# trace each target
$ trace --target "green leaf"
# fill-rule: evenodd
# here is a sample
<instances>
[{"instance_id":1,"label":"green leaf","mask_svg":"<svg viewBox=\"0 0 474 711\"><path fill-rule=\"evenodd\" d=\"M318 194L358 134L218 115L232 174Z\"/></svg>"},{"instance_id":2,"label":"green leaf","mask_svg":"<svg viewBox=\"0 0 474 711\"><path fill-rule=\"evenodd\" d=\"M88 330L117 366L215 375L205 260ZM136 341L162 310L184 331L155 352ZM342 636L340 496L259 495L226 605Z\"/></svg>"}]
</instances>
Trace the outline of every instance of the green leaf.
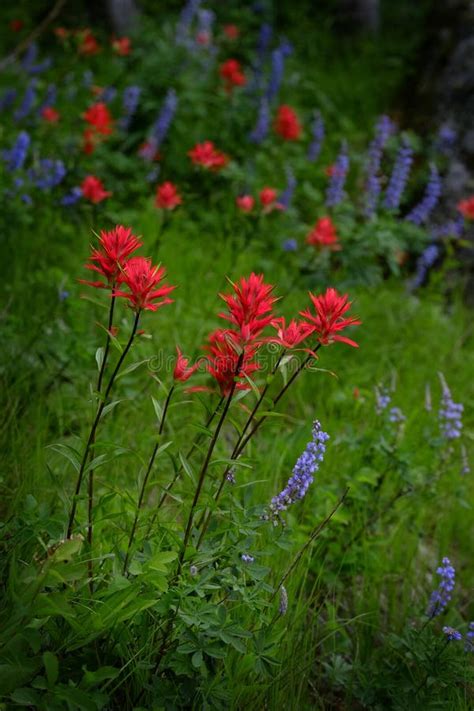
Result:
<instances>
[{"instance_id":1,"label":"green leaf","mask_svg":"<svg viewBox=\"0 0 474 711\"><path fill-rule=\"evenodd\" d=\"M120 673L120 669L110 666L101 667L94 671L89 671L86 667L84 674L81 685L87 688L98 684L108 680L116 678Z\"/></svg>"},{"instance_id":2,"label":"green leaf","mask_svg":"<svg viewBox=\"0 0 474 711\"><path fill-rule=\"evenodd\" d=\"M193 655L192 658L192 664L195 668L199 668L202 666L203 662L203 655L201 650L197 650Z\"/></svg>"},{"instance_id":3,"label":"green leaf","mask_svg":"<svg viewBox=\"0 0 474 711\"><path fill-rule=\"evenodd\" d=\"M150 569L166 573L168 569L167 567L169 563L177 559L177 553L174 551L162 551L157 553L148 561L147 566Z\"/></svg>"},{"instance_id":4,"label":"green leaf","mask_svg":"<svg viewBox=\"0 0 474 711\"><path fill-rule=\"evenodd\" d=\"M195 485L196 483L195 476L193 471L188 461L184 455L180 452L179 453L179 458L181 462L183 468L186 473L190 478Z\"/></svg>"},{"instance_id":5,"label":"green leaf","mask_svg":"<svg viewBox=\"0 0 474 711\"><path fill-rule=\"evenodd\" d=\"M52 687L54 686L58 678L59 672L59 666L58 659L55 654L49 651L45 651L43 655L43 661L46 673L48 684Z\"/></svg>"},{"instance_id":6,"label":"green leaf","mask_svg":"<svg viewBox=\"0 0 474 711\"><path fill-rule=\"evenodd\" d=\"M82 536L78 535L73 537L62 542L57 548L51 557L51 562L57 562L70 560L73 556L79 553L82 547L83 540Z\"/></svg>"},{"instance_id":7,"label":"green leaf","mask_svg":"<svg viewBox=\"0 0 474 711\"><path fill-rule=\"evenodd\" d=\"M59 444L48 445L47 448L52 450L64 457L71 463L76 471L79 472L80 468L80 462L79 453L73 448L68 445L57 443Z\"/></svg>"},{"instance_id":8,"label":"green leaf","mask_svg":"<svg viewBox=\"0 0 474 711\"><path fill-rule=\"evenodd\" d=\"M95 357L99 373L101 369L103 364L103 363L105 351L105 347L99 347L96 351Z\"/></svg>"}]
</instances>

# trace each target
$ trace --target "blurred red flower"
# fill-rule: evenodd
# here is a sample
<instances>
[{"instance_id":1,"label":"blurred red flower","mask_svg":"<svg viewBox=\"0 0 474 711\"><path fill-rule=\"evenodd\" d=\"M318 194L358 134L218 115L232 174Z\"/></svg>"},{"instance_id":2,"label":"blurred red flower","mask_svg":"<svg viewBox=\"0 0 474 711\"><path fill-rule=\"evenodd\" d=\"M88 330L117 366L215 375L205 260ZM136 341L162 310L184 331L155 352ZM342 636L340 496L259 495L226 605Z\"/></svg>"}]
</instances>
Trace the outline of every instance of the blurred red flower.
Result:
<instances>
[{"instance_id":1,"label":"blurred red flower","mask_svg":"<svg viewBox=\"0 0 474 711\"><path fill-rule=\"evenodd\" d=\"M89 107L83 115L84 120L100 135L109 135L112 133L113 119L106 104L102 102L97 102Z\"/></svg>"},{"instance_id":2,"label":"blurred red flower","mask_svg":"<svg viewBox=\"0 0 474 711\"><path fill-rule=\"evenodd\" d=\"M240 30L237 25L233 24L227 24L223 26L223 32L227 39L232 40L237 40L240 35Z\"/></svg>"},{"instance_id":3,"label":"blurred red flower","mask_svg":"<svg viewBox=\"0 0 474 711\"><path fill-rule=\"evenodd\" d=\"M122 56L126 56L130 54L132 46L131 47L131 42L130 38L126 37L122 37L120 38L114 38L111 43L113 49L118 55Z\"/></svg>"},{"instance_id":4,"label":"blurred red flower","mask_svg":"<svg viewBox=\"0 0 474 711\"><path fill-rule=\"evenodd\" d=\"M462 200L457 204L457 208L465 218L470 220L474 220L474 195L466 199Z\"/></svg>"},{"instance_id":5,"label":"blurred red flower","mask_svg":"<svg viewBox=\"0 0 474 711\"><path fill-rule=\"evenodd\" d=\"M193 163L209 170L218 171L225 167L229 161L229 157L224 153L216 148L212 141L204 141L206 142L196 144L188 153L188 155Z\"/></svg>"},{"instance_id":6,"label":"blurred red flower","mask_svg":"<svg viewBox=\"0 0 474 711\"><path fill-rule=\"evenodd\" d=\"M44 120L50 123L56 123L60 120L60 115L58 111L52 107L46 105L41 111L41 115Z\"/></svg>"},{"instance_id":7,"label":"blurred red flower","mask_svg":"<svg viewBox=\"0 0 474 711\"><path fill-rule=\"evenodd\" d=\"M172 182L167 181L158 186L157 185L155 204L158 208L169 210L173 210L178 205L182 204L182 199L176 187Z\"/></svg>"},{"instance_id":8,"label":"blurred red flower","mask_svg":"<svg viewBox=\"0 0 474 711\"><path fill-rule=\"evenodd\" d=\"M141 257L133 257L126 262L119 280L120 284L125 284L131 291L114 290L112 295L127 299L132 309L138 311L143 309L148 310L155 311L162 306L173 302L168 297L169 292L170 294L176 287L165 284L157 288L160 283L166 275L165 268L158 266L154 266L149 258Z\"/></svg>"},{"instance_id":9,"label":"blurred red flower","mask_svg":"<svg viewBox=\"0 0 474 711\"><path fill-rule=\"evenodd\" d=\"M291 141L298 140L301 134L301 127L296 113L289 105L281 105L278 110L274 126L275 132L285 140Z\"/></svg>"},{"instance_id":10,"label":"blurred red flower","mask_svg":"<svg viewBox=\"0 0 474 711\"><path fill-rule=\"evenodd\" d=\"M350 309L352 303L348 301L348 295L341 295L333 288L328 288L324 294L316 296L311 293L309 295L315 311L314 315L309 309L303 311L299 314L309 321L318 335L318 339L322 345L327 345L336 341L343 342L354 347L358 347L357 343L343 336L338 335L339 332L352 325L358 325L362 322L355 317L343 318L344 314Z\"/></svg>"},{"instance_id":11,"label":"blurred red flower","mask_svg":"<svg viewBox=\"0 0 474 711\"><path fill-rule=\"evenodd\" d=\"M235 86L243 86L246 82L246 77L242 70L240 62L235 59L229 59L220 65L219 69L219 73L224 82L226 91L231 92Z\"/></svg>"},{"instance_id":12,"label":"blurred red flower","mask_svg":"<svg viewBox=\"0 0 474 711\"><path fill-rule=\"evenodd\" d=\"M87 175L84 179L81 185L82 195L87 199L93 203L96 204L101 202L112 195L112 192L105 190L102 181L94 175Z\"/></svg>"},{"instance_id":13,"label":"blurred red flower","mask_svg":"<svg viewBox=\"0 0 474 711\"><path fill-rule=\"evenodd\" d=\"M86 29L79 32L79 36L80 42L78 49L79 53L86 56L92 56L98 53L101 49L99 44L90 29L86 28Z\"/></svg>"},{"instance_id":14,"label":"blurred red flower","mask_svg":"<svg viewBox=\"0 0 474 711\"><path fill-rule=\"evenodd\" d=\"M244 195L236 197L236 205L242 212L247 213L251 212L253 209L255 204L255 200L253 196L249 195Z\"/></svg>"},{"instance_id":15,"label":"blurred red flower","mask_svg":"<svg viewBox=\"0 0 474 711\"><path fill-rule=\"evenodd\" d=\"M335 226L330 217L325 216L319 219L311 232L306 236L306 242L311 245L319 247L326 247L331 250L336 251L341 249L341 248Z\"/></svg>"}]
</instances>

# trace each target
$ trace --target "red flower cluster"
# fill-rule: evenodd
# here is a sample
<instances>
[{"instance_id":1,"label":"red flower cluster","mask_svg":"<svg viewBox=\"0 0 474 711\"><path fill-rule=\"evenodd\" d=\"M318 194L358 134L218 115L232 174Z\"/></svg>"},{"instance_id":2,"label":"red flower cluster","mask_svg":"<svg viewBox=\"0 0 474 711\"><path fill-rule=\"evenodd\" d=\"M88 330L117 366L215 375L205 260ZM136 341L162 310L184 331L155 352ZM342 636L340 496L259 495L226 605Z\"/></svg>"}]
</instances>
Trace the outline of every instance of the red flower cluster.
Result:
<instances>
[{"instance_id":1,"label":"red flower cluster","mask_svg":"<svg viewBox=\"0 0 474 711\"><path fill-rule=\"evenodd\" d=\"M348 295L341 295L333 288L328 288L324 294L319 296L309 295L313 305L315 312L314 314L308 309L299 313L313 326L320 343L326 345L338 341L343 342L354 347L358 347L358 344L347 338L337 334L350 325L360 325L361 321L354 317L343 318L345 313L351 308L351 302L348 301Z\"/></svg>"},{"instance_id":2,"label":"red flower cluster","mask_svg":"<svg viewBox=\"0 0 474 711\"><path fill-rule=\"evenodd\" d=\"M307 235L306 240L307 243L316 247L327 248L333 251L341 250L341 248L335 226L330 217L324 217L319 219L311 232Z\"/></svg>"},{"instance_id":3,"label":"red flower cluster","mask_svg":"<svg viewBox=\"0 0 474 711\"><path fill-rule=\"evenodd\" d=\"M101 49L99 44L90 29L87 28L78 33L80 42L78 49L79 53L85 56L92 56L98 53Z\"/></svg>"},{"instance_id":4,"label":"red flower cluster","mask_svg":"<svg viewBox=\"0 0 474 711\"><path fill-rule=\"evenodd\" d=\"M216 148L213 142L209 141L204 141L206 142L196 144L192 150L188 151L188 155L193 163L209 170L217 172L226 166L229 161L229 157L224 153Z\"/></svg>"},{"instance_id":5,"label":"red flower cluster","mask_svg":"<svg viewBox=\"0 0 474 711\"><path fill-rule=\"evenodd\" d=\"M273 320L271 325L277 330L277 337L271 338L268 340L271 342L277 343L287 349L293 349L312 334L315 329L313 325L303 321L291 320L287 326L286 323L285 318L281 317Z\"/></svg>"},{"instance_id":6,"label":"red flower cluster","mask_svg":"<svg viewBox=\"0 0 474 711\"><path fill-rule=\"evenodd\" d=\"M56 123L60 120L60 115L58 111L52 107L46 105L41 111L41 115L44 120L49 123Z\"/></svg>"},{"instance_id":7,"label":"red flower cluster","mask_svg":"<svg viewBox=\"0 0 474 711\"><path fill-rule=\"evenodd\" d=\"M97 288L110 288L118 281L123 273L126 262L130 255L138 249L143 244L132 232L131 228L127 228L121 225L117 225L112 231L101 231L99 241L99 247L92 249L90 261L85 265L87 269L94 271L101 275L105 279L105 283L101 281L92 282L81 280L84 283Z\"/></svg>"},{"instance_id":8,"label":"red flower cluster","mask_svg":"<svg viewBox=\"0 0 474 711\"><path fill-rule=\"evenodd\" d=\"M253 209L255 204L255 200L253 196L249 195L244 195L236 197L236 204L239 210L245 213L250 213Z\"/></svg>"},{"instance_id":9,"label":"red flower cluster","mask_svg":"<svg viewBox=\"0 0 474 711\"><path fill-rule=\"evenodd\" d=\"M83 115L84 120L89 124L90 128L86 129L83 136L84 140L83 149L85 153L89 154L93 152L97 143L104 137L111 135L113 128L113 120L106 104L102 102L98 102L89 107Z\"/></svg>"},{"instance_id":10,"label":"red flower cluster","mask_svg":"<svg viewBox=\"0 0 474 711\"><path fill-rule=\"evenodd\" d=\"M101 202L112 195L111 191L106 191L102 182L100 179L93 175L89 175L82 181L81 188L83 196L92 203L97 204Z\"/></svg>"},{"instance_id":11,"label":"red flower cluster","mask_svg":"<svg viewBox=\"0 0 474 711\"><path fill-rule=\"evenodd\" d=\"M457 208L465 218L470 220L474 220L474 195L459 202Z\"/></svg>"},{"instance_id":12,"label":"red flower cluster","mask_svg":"<svg viewBox=\"0 0 474 711\"><path fill-rule=\"evenodd\" d=\"M182 204L182 199L176 187L172 182L166 181L157 187L155 202L155 205L159 208L168 210L172 210L178 205Z\"/></svg>"},{"instance_id":13,"label":"red flower cluster","mask_svg":"<svg viewBox=\"0 0 474 711\"><path fill-rule=\"evenodd\" d=\"M223 28L223 32L226 38L232 41L237 40L240 35L240 31L237 25L233 24L226 24Z\"/></svg>"},{"instance_id":14,"label":"red flower cluster","mask_svg":"<svg viewBox=\"0 0 474 711\"><path fill-rule=\"evenodd\" d=\"M301 126L297 115L291 107L287 105L283 105L279 107L274 127L275 132L285 140L291 141L298 140L301 134Z\"/></svg>"},{"instance_id":15,"label":"red flower cluster","mask_svg":"<svg viewBox=\"0 0 474 711\"><path fill-rule=\"evenodd\" d=\"M161 283L166 273L163 267L153 266L150 259L142 257L130 257L143 243L133 234L130 228L119 225L109 232L102 231L99 240L99 247L92 250L90 261L86 264L87 268L100 274L105 280L92 282L81 280L80 281L96 288L109 288L113 296L127 299L132 309L137 312L144 310L156 311L160 307L172 302L167 296L175 287ZM123 285L128 286L129 292L115 287Z\"/></svg>"},{"instance_id":16,"label":"red flower cluster","mask_svg":"<svg viewBox=\"0 0 474 711\"><path fill-rule=\"evenodd\" d=\"M114 51L120 56L126 56L130 54L131 50L131 42L130 38L126 37L122 37L120 38L114 38L111 44Z\"/></svg>"},{"instance_id":17,"label":"red flower cluster","mask_svg":"<svg viewBox=\"0 0 474 711\"><path fill-rule=\"evenodd\" d=\"M242 70L240 62L235 59L229 59L220 65L219 73L224 82L225 90L230 93L235 86L244 86L246 83L246 77Z\"/></svg>"},{"instance_id":18,"label":"red flower cluster","mask_svg":"<svg viewBox=\"0 0 474 711\"><path fill-rule=\"evenodd\" d=\"M282 205L277 202L277 192L275 189L268 187L264 187L259 194L259 198L263 213L266 214L276 209L280 210L284 209ZM255 206L255 198L249 194L236 197L236 205L241 212L246 213L251 213Z\"/></svg>"},{"instance_id":19,"label":"red flower cluster","mask_svg":"<svg viewBox=\"0 0 474 711\"><path fill-rule=\"evenodd\" d=\"M200 361L197 361L193 366L189 366L189 359L183 356L180 348L176 345L177 354L177 358L173 374L173 378L175 381L186 382L190 378L200 365Z\"/></svg>"}]
</instances>

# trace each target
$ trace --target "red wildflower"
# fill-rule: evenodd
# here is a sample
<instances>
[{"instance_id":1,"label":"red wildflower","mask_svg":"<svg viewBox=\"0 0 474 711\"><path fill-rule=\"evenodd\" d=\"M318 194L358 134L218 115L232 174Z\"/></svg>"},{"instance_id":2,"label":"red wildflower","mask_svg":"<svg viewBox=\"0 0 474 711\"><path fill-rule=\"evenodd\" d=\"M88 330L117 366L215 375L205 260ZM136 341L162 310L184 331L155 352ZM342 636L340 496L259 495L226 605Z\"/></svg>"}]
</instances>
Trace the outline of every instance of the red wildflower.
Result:
<instances>
[{"instance_id":1,"label":"red wildflower","mask_svg":"<svg viewBox=\"0 0 474 711\"><path fill-rule=\"evenodd\" d=\"M102 181L94 175L87 175L84 179L81 185L82 195L96 205L112 195L112 192L105 190Z\"/></svg>"},{"instance_id":2,"label":"red wildflower","mask_svg":"<svg viewBox=\"0 0 474 711\"><path fill-rule=\"evenodd\" d=\"M248 342L259 336L263 329L273 321L272 308L277 299L272 295L273 285L264 283L264 276L251 273L248 279L242 278L235 284L231 282L234 294L219 294L227 306L229 313L220 313L219 317L225 319L235 326L237 330L232 332L238 341Z\"/></svg>"},{"instance_id":3,"label":"red wildflower","mask_svg":"<svg viewBox=\"0 0 474 711\"><path fill-rule=\"evenodd\" d=\"M112 132L112 128L113 120L106 104L101 102L99 102L89 107L83 115L84 120L100 135L110 135Z\"/></svg>"},{"instance_id":4,"label":"red wildflower","mask_svg":"<svg viewBox=\"0 0 474 711\"><path fill-rule=\"evenodd\" d=\"M196 144L192 150L188 151L188 155L194 164L213 171L218 171L227 165L229 158L225 153L215 148L214 143L210 141L204 141L206 142Z\"/></svg>"},{"instance_id":5,"label":"red wildflower","mask_svg":"<svg viewBox=\"0 0 474 711\"><path fill-rule=\"evenodd\" d=\"M289 105L281 105L278 110L274 126L275 132L285 140L291 141L298 140L301 134L301 127L296 113Z\"/></svg>"},{"instance_id":6,"label":"red wildflower","mask_svg":"<svg viewBox=\"0 0 474 711\"><path fill-rule=\"evenodd\" d=\"M90 29L86 29L79 33L80 40L80 44L78 50L80 54L87 56L91 56L97 54L101 49L99 44Z\"/></svg>"},{"instance_id":7,"label":"red wildflower","mask_svg":"<svg viewBox=\"0 0 474 711\"><path fill-rule=\"evenodd\" d=\"M330 164L325 167L324 171L327 177L331 177L335 174L336 170L336 165L334 164Z\"/></svg>"},{"instance_id":8,"label":"red wildflower","mask_svg":"<svg viewBox=\"0 0 474 711\"><path fill-rule=\"evenodd\" d=\"M232 41L237 39L240 35L240 29L234 24L226 24L223 28L224 35L225 35L227 39L232 40Z\"/></svg>"},{"instance_id":9,"label":"red wildflower","mask_svg":"<svg viewBox=\"0 0 474 711\"><path fill-rule=\"evenodd\" d=\"M119 283L127 285L131 292L127 292L120 290L114 290L113 295L117 297L122 297L128 300L132 309L138 311L143 309L148 310L155 311L160 307L173 302L167 296L176 287L167 285L158 286L165 276L166 272L163 267L152 265L151 259L143 257L133 257L126 262Z\"/></svg>"},{"instance_id":10,"label":"red wildflower","mask_svg":"<svg viewBox=\"0 0 474 711\"><path fill-rule=\"evenodd\" d=\"M470 220L474 220L474 195L461 201L457 204L457 208L465 218Z\"/></svg>"},{"instance_id":11,"label":"red wildflower","mask_svg":"<svg viewBox=\"0 0 474 711\"><path fill-rule=\"evenodd\" d=\"M306 242L311 245L318 247L326 247L331 250L336 251L341 249L341 248L335 226L330 217L323 217L318 220L314 228L306 237Z\"/></svg>"},{"instance_id":12,"label":"red wildflower","mask_svg":"<svg viewBox=\"0 0 474 711\"><path fill-rule=\"evenodd\" d=\"M130 54L131 50L131 42L130 38L126 37L119 38L114 38L112 41L112 47L116 54L122 56L126 56Z\"/></svg>"},{"instance_id":13,"label":"red wildflower","mask_svg":"<svg viewBox=\"0 0 474 711\"><path fill-rule=\"evenodd\" d=\"M176 186L171 181L166 181L157 187L155 202L155 204L158 208L172 210L182 203L182 199L177 190Z\"/></svg>"},{"instance_id":14,"label":"red wildflower","mask_svg":"<svg viewBox=\"0 0 474 711\"><path fill-rule=\"evenodd\" d=\"M41 110L41 115L44 120L50 123L56 123L60 120L60 115L58 111L52 107L46 106Z\"/></svg>"},{"instance_id":15,"label":"red wildflower","mask_svg":"<svg viewBox=\"0 0 474 711\"><path fill-rule=\"evenodd\" d=\"M95 149L96 145L98 141L98 136L92 128L84 129L83 136L83 144L82 149L84 153L88 155L93 153Z\"/></svg>"},{"instance_id":16,"label":"red wildflower","mask_svg":"<svg viewBox=\"0 0 474 711\"><path fill-rule=\"evenodd\" d=\"M196 43L202 46L207 46L210 44L211 38L211 34L207 31L204 30L199 32L196 35Z\"/></svg>"},{"instance_id":17,"label":"red wildflower","mask_svg":"<svg viewBox=\"0 0 474 711\"><path fill-rule=\"evenodd\" d=\"M24 25L23 21L19 19L15 19L11 21L9 26L10 26L11 31L15 32L19 32L23 29Z\"/></svg>"},{"instance_id":18,"label":"red wildflower","mask_svg":"<svg viewBox=\"0 0 474 711\"><path fill-rule=\"evenodd\" d=\"M100 282L91 282L80 280L84 283L99 288L106 288L111 286L118 281L123 272L127 260L133 252L142 246L142 242L133 234L131 229L118 224L115 228L109 231L101 231L100 235L98 248L94 248L91 253L90 260L86 265L87 269L98 273L105 278L106 283Z\"/></svg>"},{"instance_id":19,"label":"red wildflower","mask_svg":"<svg viewBox=\"0 0 474 711\"><path fill-rule=\"evenodd\" d=\"M198 360L193 366L189 366L189 359L183 356L178 346L176 346L177 354L177 358L173 374L173 379L181 382L185 382L190 378L200 365L200 363Z\"/></svg>"},{"instance_id":20,"label":"red wildflower","mask_svg":"<svg viewBox=\"0 0 474 711\"><path fill-rule=\"evenodd\" d=\"M222 395L226 396L230 393L235 379L248 377L260 367L257 363L252 361L256 352L256 347L247 345L242 348L235 340L234 333L224 329L218 329L210 334L209 343L205 348L208 354L207 359L207 367L208 371L218 384ZM240 381L236 384L236 389L250 389L249 383Z\"/></svg>"},{"instance_id":21,"label":"red wildflower","mask_svg":"<svg viewBox=\"0 0 474 711\"><path fill-rule=\"evenodd\" d=\"M243 86L246 82L246 77L242 70L240 62L235 59L229 59L220 65L219 73L224 82L226 91L231 92L235 86Z\"/></svg>"},{"instance_id":22,"label":"red wildflower","mask_svg":"<svg viewBox=\"0 0 474 711\"><path fill-rule=\"evenodd\" d=\"M57 27L54 29L54 33L59 39L64 40L69 36L69 32L66 28L62 27Z\"/></svg>"},{"instance_id":23,"label":"red wildflower","mask_svg":"<svg viewBox=\"0 0 474 711\"><path fill-rule=\"evenodd\" d=\"M277 191L274 189L269 187L265 187L259 192L259 197L264 213L268 213L276 209L280 210L283 209L283 206L276 202L277 198Z\"/></svg>"},{"instance_id":24,"label":"red wildflower","mask_svg":"<svg viewBox=\"0 0 474 711\"><path fill-rule=\"evenodd\" d=\"M314 332L315 328L313 325L303 321L291 320L287 326L284 317L279 317L281 318L274 319L271 324L277 330L277 337L269 339L269 340L282 346L287 349L293 349Z\"/></svg>"},{"instance_id":25,"label":"red wildflower","mask_svg":"<svg viewBox=\"0 0 474 711\"><path fill-rule=\"evenodd\" d=\"M316 313L314 314L308 309L299 313L312 324L321 344L327 345L335 341L340 341L348 344L354 347L358 347L358 344L347 338L336 334L349 326L358 325L362 322L355 317L343 318L344 314L350 309L352 303L348 301L348 295L341 295L333 288L328 288L324 294L316 296L310 293L309 295Z\"/></svg>"},{"instance_id":26,"label":"red wildflower","mask_svg":"<svg viewBox=\"0 0 474 711\"><path fill-rule=\"evenodd\" d=\"M243 195L236 198L236 205L242 212L247 213L251 212L253 210L255 202L253 196L249 195Z\"/></svg>"}]
</instances>

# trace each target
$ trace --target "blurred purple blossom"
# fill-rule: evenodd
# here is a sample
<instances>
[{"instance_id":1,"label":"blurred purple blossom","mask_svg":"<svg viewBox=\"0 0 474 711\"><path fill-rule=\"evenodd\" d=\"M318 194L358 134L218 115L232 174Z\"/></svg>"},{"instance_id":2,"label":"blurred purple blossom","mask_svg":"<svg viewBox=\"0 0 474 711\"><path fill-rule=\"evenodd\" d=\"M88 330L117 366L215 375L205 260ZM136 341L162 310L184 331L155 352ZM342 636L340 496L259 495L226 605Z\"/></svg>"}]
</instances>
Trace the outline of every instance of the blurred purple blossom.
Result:
<instances>
[{"instance_id":1,"label":"blurred purple blossom","mask_svg":"<svg viewBox=\"0 0 474 711\"><path fill-rule=\"evenodd\" d=\"M311 162L315 162L319 157L322 147L325 135L325 125L322 116L319 111L316 111L311 126L312 140L308 149L307 159Z\"/></svg>"},{"instance_id":2,"label":"blurred purple blossom","mask_svg":"<svg viewBox=\"0 0 474 711\"><path fill-rule=\"evenodd\" d=\"M455 569L451 564L449 558L445 557L442 560L442 565L437 568L436 572L441 578L437 589L432 593L426 615L427 614L430 618L434 618L443 612L451 599L451 594L455 586Z\"/></svg>"},{"instance_id":3,"label":"blurred purple blossom","mask_svg":"<svg viewBox=\"0 0 474 711\"><path fill-rule=\"evenodd\" d=\"M2 157L7 164L7 169L10 171L16 171L23 167L28 151L30 144L30 137L28 133L22 130L18 135L16 140L11 149L3 151Z\"/></svg>"},{"instance_id":4,"label":"blurred purple blossom","mask_svg":"<svg viewBox=\"0 0 474 711\"><path fill-rule=\"evenodd\" d=\"M349 168L349 161L347 144L344 140L341 145L340 153L337 157L333 167L332 173L330 177L326 193L326 206L332 207L342 202L345 196L344 188Z\"/></svg>"},{"instance_id":5,"label":"blurred purple blossom","mask_svg":"<svg viewBox=\"0 0 474 711\"><path fill-rule=\"evenodd\" d=\"M441 181L438 170L433 163L430 168L430 176L426 187L424 196L422 199L405 218L406 220L411 222L416 225L421 225L428 220L431 213L437 205L441 192Z\"/></svg>"},{"instance_id":6,"label":"blurred purple blossom","mask_svg":"<svg viewBox=\"0 0 474 711\"><path fill-rule=\"evenodd\" d=\"M394 165L387 188L383 204L386 209L394 210L398 209L404 191L407 183L413 159L413 151L408 141L403 138L396 157Z\"/></svg>"}]
</instances>

